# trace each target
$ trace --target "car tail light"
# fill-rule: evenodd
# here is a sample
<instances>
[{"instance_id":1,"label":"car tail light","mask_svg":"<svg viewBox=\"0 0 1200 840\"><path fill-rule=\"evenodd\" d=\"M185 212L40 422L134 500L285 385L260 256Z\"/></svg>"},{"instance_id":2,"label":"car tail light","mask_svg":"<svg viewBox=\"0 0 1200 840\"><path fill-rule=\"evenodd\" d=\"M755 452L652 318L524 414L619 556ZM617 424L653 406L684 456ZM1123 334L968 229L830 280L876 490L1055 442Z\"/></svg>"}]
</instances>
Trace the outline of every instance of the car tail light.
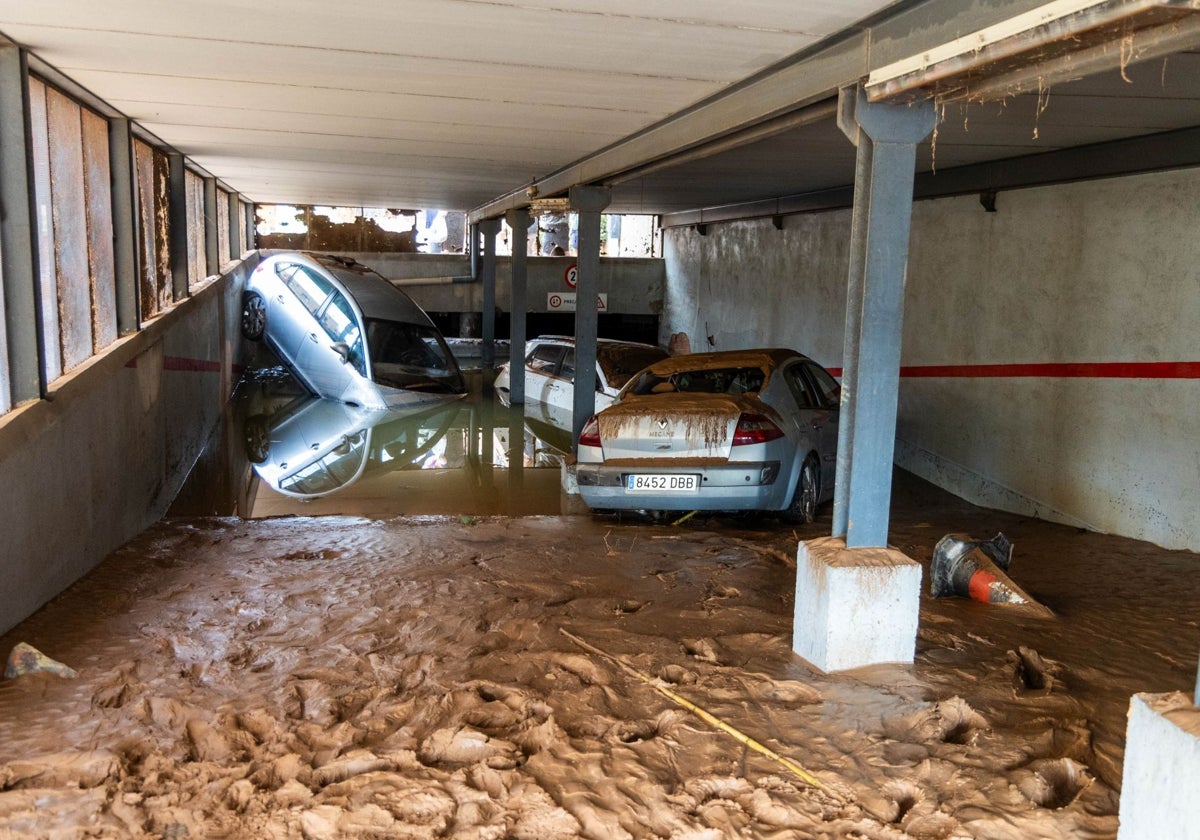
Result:
<instances>
[{"instance_id":1,"label":"car tail light","mask_svg":"<svg viewBox=\"0 0 1200 840\"><path fill-rule=\"evenodd\" d=\"M585 424L580 434L578 442L578 446L600 447L601 443L599 431L599 424L596 416L592 416Z\"/></svg>"},{"instance_id":2,"label":"car tail light","mask_svg":"<svg viewBox=\"0 0 1200 840\"><path fill-rule=\"evenodd\" d=\"M732 445L736 446L763 443L783 437L783 431L774 423L763 415L743 413L739 419L733 438Z\"/></svg>"}]
</instances>

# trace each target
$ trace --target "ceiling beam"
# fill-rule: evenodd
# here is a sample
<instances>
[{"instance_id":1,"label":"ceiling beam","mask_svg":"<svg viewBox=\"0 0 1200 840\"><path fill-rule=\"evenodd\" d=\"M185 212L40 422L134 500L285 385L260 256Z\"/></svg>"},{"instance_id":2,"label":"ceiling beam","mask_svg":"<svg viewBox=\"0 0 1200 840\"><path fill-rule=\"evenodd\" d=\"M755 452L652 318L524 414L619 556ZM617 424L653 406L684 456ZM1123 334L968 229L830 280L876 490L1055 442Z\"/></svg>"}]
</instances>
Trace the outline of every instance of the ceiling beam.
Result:
<instances>
[{"instance_id":1,"label":"ceiling beam","mask_svg":"<svg viewBox=\"0 0 1200 840\"><path fill-rule=\"evenodd\" d=\"M1125 176L1154 171L1200 167L1200 126L1085 146L974 164L917 174L914 199L931 199L991 191L1019 189L1100 178ZM661 223L663 228L688 226L848 208L852 205L853 191L851 185L807 193L665 214Z\"/></svg>"}]
</instances>

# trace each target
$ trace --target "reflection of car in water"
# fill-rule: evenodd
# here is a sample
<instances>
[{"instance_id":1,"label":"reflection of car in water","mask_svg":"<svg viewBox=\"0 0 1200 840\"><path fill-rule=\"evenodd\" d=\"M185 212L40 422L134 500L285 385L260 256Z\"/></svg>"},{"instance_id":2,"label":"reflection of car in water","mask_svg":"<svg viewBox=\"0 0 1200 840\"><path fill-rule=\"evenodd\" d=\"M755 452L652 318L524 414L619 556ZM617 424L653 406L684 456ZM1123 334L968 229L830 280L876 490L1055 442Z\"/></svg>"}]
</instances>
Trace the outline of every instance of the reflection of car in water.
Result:
<instances>
[{"instance_id":1,"label":"reflection of car in water","mask_svg":"<svg viewBox=\"0 0 1200 840\"><path fill-rule=\"evenodd\" d=\"M791 350L744 350L678 356L652 365L628 383L614 404L589 420L579 437L577 475L582 499L594 508L686 510L774 510L793 522L812 522L818 503L833 496L840 389L834 377L812 360Z\"/></svg>"},{"instance_id":2,"label":"reflection of car in water","mask_svg":"<svg viewBox=\"0 0 1200 840\"><path fill-rule=\"evenodd\" d=\"M246 451L259 478L282 494L298 498L315 498L343 489L372 471L438 466L438 461L431 456L460 409L458 402L427 405L405 411L373 409L305 395L289 402L273 414L254 413L244 421Z\"/></svg>"},{"instance_id":3,"label":"reflection of car in water","mask_svg":"<svg viewBox=\"0 0 1200 840\"><path fill-rule=\"evenodd\" d=\"M263 259L247 280L241 323L242 335L252 340L265 340L310 391L320 396L378 410L466 394L466 386L458 366L437 327L413 300L383 277L348 258L285 251Z\"/></svg>"}]
</instances>

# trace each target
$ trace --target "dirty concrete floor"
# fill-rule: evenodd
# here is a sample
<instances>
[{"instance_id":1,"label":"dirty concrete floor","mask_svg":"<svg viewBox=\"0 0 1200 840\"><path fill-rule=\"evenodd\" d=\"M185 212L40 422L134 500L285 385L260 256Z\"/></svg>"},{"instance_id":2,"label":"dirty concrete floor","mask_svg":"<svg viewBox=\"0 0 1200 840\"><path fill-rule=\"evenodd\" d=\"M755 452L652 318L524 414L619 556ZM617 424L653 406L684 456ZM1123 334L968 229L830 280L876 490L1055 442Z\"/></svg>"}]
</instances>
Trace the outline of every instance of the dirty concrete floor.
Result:
<instances>
[{"instance_id":1,"label":"dirty concrete floor","mask_svg":"<svg viewBox=\"0 0 1200 840\"><path fill-rule=\"evenodd\" d=\"M796 532L770 519L695 518L680 527L591 517L185 519L166 521L127 545L47 607L0 639L3 653L22 640L80 671L75 680L37 674L0 682L0 837L239 837L1104 838L1115 838L1126 710L1133 692L1192 691L1200 640L1198 556L973 507L899 472L891 543L927 565L937 539L952 531L987 538L1002 530L1016 544L1011 575L1056 615L922 595L916 662L822 675L790 652L796 541L828 534L828 517ZM562 629L611 654L811 773L817 784L703 721L605 657L576 644Z\"/></svg>"}]
</instances>

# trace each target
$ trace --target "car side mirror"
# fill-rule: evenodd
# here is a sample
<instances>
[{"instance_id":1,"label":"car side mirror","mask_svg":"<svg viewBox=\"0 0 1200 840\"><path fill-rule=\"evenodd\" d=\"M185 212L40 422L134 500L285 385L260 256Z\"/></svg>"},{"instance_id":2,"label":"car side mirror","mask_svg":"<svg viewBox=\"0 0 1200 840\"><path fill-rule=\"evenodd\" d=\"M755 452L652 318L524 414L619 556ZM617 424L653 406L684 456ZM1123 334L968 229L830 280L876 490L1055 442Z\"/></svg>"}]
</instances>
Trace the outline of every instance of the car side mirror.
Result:
<instances>
[{"instance_id":1,"label":"car side mirror","mask_svg":"<svg viewBox=\"0 0 1200 840\"><path fill-rule=\"evenodd\" d=\"M345 364L349 362L350 356L350 347L344 342L336 342L331 345L332 350L339 355L342 363Z\"/></svg>"}]
</instances>

